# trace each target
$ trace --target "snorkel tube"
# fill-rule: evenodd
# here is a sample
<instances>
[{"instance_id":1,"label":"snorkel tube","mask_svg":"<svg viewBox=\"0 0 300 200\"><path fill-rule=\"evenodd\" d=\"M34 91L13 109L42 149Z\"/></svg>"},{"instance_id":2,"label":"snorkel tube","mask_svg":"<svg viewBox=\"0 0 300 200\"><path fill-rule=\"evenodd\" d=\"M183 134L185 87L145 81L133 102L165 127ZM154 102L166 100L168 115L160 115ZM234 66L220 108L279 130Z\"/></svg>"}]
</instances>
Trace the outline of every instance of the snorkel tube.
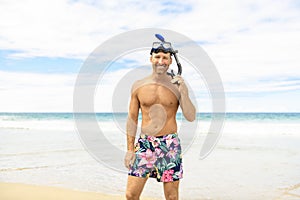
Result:
<instances>
[{"instance_id":1,"label":"snorkel tube","mask_svg":"<svg viewBox=\"0 0 300 200\"><path fill-rule=\"evenodd\" d=\"M180 63L176 53L178 53L178 50L174 50L171 46L171 55L173 55L176 61L178 69L177 74L177 75L181 75L182 73L182 68L181 63ZM163 36L159 34L155 34L155 37L161 41L163 43L165 43L165 40ZM167 73L172 76L172 79L175 75L175 74L173 70L171 70L171 73Z\"/></svg>"}]
</instances>

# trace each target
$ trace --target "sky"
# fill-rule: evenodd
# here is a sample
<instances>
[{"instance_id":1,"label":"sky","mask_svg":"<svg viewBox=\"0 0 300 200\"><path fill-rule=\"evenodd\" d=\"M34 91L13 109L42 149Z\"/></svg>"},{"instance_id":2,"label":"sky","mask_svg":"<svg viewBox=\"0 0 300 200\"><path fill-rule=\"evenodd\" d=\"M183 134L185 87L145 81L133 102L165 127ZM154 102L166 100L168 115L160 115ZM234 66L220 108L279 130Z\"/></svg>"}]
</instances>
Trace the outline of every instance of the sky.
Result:
<instances>
[{"instance_id":1,"label":"sky","mask_svg":"<svg viewBox=\"0 0 300 200\"><path fill-rule=\"evenodd\" d=\"M133 30L145 28L156 28L172 30L184 35L194 41L203 48L214 64L222 80L226 98L226 112L300 112L300 37L300 2L296 0L226 0L222 1L212 0L187 0L183 1L169 0L138 1L134 0L97 1L91 0L55 0L51 1L41 0L0 0L0 112L72 112L74 85L79 72L88 56L102 43L117 35ZM138 64L143 65L149 64L149 52L140 51L130 59L116 60L118 67L108 70L106 81L102 82L104 90L95 94L95 112L111 112L112 95L116 85L127 71ZM211 99L203 82L200 77L194 76L194 80L190 80L190 87L195 96L198 112L211 112ZM183 77L188 80L194 75L185 62L186 67L183 72ZM135 65L129 65L134 61Z\"/></svg>"}]
</instances>

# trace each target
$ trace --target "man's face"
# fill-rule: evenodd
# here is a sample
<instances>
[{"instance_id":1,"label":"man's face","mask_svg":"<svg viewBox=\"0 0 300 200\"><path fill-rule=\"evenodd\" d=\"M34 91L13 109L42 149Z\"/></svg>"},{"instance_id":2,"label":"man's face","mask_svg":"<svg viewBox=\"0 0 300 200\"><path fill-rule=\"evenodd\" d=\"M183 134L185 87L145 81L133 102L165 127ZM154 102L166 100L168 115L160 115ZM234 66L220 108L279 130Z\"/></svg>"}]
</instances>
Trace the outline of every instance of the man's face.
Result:
<instances>
[{"instance_id":1,"label":"man's face","mask_svg":"<svg viewBox=\"0 0 300 200\"><path fill-rule=\"evenodd\" d=\"M158 74L162 74L166 73L169 67L169 66L172 62L171 56L170 53L159 52L157 53L153 52L151 58L150 56L150 61L151 61L154 72L156 72Z\"/></svg>"}]
</instances>

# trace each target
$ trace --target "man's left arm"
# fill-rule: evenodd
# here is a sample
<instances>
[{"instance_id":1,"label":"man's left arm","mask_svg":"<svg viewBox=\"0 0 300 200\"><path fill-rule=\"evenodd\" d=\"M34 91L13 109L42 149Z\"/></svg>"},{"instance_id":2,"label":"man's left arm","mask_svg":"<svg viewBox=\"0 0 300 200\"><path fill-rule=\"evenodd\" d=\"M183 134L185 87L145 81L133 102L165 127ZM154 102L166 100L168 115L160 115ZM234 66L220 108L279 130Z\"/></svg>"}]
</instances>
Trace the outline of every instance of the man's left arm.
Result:
<instances>
[{"instance_id":1,"label":"man's left arm","mask_svg":"<svg viewBox=\"0 0 300 200\"><path fill-rule=\"evenodd\" d=\"M179 92L180 92L180 96L179 100L180 106L182 110L184 117L189 121L194 121L196 116L196 110L189 96L188 88L187 87L182 77L180 76L175 76L173 80L172 78L172 83L176 83L177 81Z\"/></svg>"}]
</instances>

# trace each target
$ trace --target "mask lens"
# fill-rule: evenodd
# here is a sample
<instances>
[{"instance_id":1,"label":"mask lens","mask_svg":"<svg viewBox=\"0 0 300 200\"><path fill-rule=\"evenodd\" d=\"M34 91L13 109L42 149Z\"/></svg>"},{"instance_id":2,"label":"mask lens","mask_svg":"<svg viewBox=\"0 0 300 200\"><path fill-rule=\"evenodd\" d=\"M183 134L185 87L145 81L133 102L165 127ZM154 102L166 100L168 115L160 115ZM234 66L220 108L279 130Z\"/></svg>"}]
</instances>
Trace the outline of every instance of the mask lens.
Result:
<instances>
[{"instance_id":1,"label":"mask lens","mask_svg":"<svg viewBox=\"0 0 300 200\"><path fill-rule=\"evenodd\" d=\"M171 43L167 42L166 42L162 44L165 49L171 48Z\"/></svg>"},{"instance_id":2,"label":"mask lens","mask_svg":"<svg viewBox=\"0 0 300 200\"><path fill-rule=\"evenodd\" d=\"M159 42L153 42L152 48L156 49L160 47L164 47L162 48L167 49L171 48L171 43L167 42L163 43Z\"/></svg>"},{"instance_id":3,"label":"mask lens","mask_svg":"<svg viewBox=\"0 0 300 200\"><path fill-rule=\"evenodd\" d=\"M161 43L159 42L153 42L152 48L156 49L160 47L161 45Z\"/></svg>"}]
</instances>

